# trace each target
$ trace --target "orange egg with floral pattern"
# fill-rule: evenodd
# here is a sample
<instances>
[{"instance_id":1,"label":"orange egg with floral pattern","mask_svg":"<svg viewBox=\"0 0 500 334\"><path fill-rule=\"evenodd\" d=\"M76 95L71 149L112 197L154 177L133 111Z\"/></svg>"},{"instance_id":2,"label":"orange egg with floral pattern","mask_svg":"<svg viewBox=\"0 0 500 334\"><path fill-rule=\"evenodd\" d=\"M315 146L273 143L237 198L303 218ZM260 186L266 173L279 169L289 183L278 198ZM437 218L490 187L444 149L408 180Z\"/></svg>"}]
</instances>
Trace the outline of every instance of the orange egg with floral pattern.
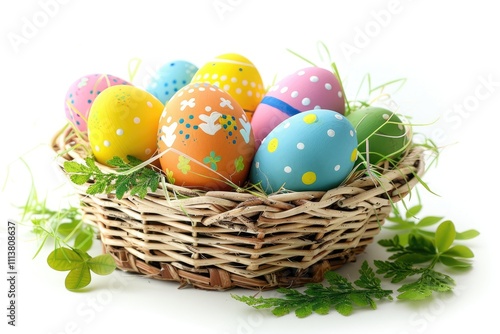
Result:
<instances>
[{"instance_id":1,"label":"orange egg with floral pattern","mask_svg":"<svg viewBox=\"0 0 500 334\"><path fill-rule=\"evenodd\" d=\"M167 176L169 182L186 187L204 190L229 190L241 186L246 182L250 167L255 151L254 138L250 122L243 108L226 92L214 85L206 83L191 83L180 90L167 102L159 121L157 142L161 166Z\"/></svg>"}]
</instances>

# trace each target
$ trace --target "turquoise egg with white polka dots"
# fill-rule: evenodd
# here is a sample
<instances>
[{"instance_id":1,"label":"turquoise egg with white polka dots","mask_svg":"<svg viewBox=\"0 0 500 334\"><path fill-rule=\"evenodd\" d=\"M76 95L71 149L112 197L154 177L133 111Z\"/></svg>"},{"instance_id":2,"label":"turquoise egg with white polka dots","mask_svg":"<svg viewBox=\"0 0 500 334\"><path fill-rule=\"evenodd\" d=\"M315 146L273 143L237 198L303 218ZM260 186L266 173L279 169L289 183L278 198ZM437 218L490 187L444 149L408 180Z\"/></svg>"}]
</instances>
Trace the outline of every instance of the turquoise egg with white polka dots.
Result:
<instances>
[{"instance_id":1,"label":"turquoise egg with white polka dots","mask_svg":"<svg viewBox=\"0 0 500 334\"><path fill-rule=\"evenodd\" d=\"M185 86L190 83L194 75L198 71L198 67L190 62L183 60L176 60L165 64L157 71L151 79L146 88L146 90L158 99L165 105L175 93Z\"/></svg>"},{"instance_id":2,"label":"turquoise egg with white polka dots","mask_svg":"<svg viewBox=\"0 0 500 334\"><path fill-rule=\"evenodd\" d=\"M316 109L297 114L287 119L274 128L265 138L257 151L252 164L249 179L252 184L261 186L267 194L283 191L324 191L338 187L345 180L352 170L357 157L357 138L355 130L351 123L340 113L325 109Z\"/></svg>"}]
</instances>

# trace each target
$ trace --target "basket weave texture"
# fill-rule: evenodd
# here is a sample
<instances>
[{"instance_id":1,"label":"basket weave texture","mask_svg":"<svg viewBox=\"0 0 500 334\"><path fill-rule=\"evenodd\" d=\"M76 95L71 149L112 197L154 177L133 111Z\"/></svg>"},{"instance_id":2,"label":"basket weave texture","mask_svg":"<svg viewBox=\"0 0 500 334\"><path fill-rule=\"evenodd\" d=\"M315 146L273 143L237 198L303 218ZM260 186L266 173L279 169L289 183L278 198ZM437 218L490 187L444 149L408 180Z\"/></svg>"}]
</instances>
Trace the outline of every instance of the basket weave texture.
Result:
<instances>
[{"instance_id":1,"label":"basket weave texture","mask_svg":"<svg viewBox=\"0 0 500 334\"><path fill-rule=\"evenodd\" d=\"M131 196L119 199L113 194L89 195L85 192L91 183L80 186L74 185L81 202L84 222L97 226L104 252L113 256L119 269L155 279L178 282L180 287L187 286L208 290L225 290L239 288L265 290L281 287L299 287L307 283L322 282L325 271L334 270L355 259L372 242L392 209L392 204L404 198L418 182L417 176L424 173L423 149L413 148L408 150L396 169L382 169L382 175L376 179L365 175L354 176L343 185L328 191L306 192L293 192L266 196L242 191L200 191L162 183L157 191L142 198ZM69 127L53 138L52 144L61 172L65 161L83 161L84 152L76 147L77 137Z\"/></svg>"}]
</instances>

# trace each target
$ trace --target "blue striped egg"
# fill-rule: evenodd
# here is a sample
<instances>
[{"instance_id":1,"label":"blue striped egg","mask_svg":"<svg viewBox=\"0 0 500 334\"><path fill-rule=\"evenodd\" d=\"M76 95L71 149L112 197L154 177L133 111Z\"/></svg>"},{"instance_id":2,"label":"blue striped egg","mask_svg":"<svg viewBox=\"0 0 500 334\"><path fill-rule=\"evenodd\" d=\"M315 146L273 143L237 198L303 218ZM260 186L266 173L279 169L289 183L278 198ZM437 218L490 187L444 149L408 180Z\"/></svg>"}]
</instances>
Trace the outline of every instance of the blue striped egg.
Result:
<instances>
[{"instance_id":1,"label":"blue striped egg","mask_svg":"<svg viewBox=\"0 0 500 334\"><path fill-rule=\"evenodd\" d=\"M255 137L257 147L260 146L261 142L272 130L276 126L289 117L302 112L317 109L324 109L333 110L342 114L345 112L345 102L342 87L338 78L332 71L319 67L314 67L310 66L299 70L283 78L271 87L257 107L251 121Z\"/></svg>"}]
</instances>

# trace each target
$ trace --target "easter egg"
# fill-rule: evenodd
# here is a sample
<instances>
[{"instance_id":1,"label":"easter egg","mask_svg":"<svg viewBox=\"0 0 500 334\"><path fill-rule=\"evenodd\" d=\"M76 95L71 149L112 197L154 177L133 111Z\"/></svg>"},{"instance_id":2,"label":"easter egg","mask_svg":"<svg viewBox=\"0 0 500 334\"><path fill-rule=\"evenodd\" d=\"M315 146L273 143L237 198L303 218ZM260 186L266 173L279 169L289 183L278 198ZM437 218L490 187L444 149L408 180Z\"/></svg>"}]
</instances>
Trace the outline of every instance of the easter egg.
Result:
<instances>
[{"instance_id":1,"label":"easter egg","mask_svg":"<svg viewBox=\"0 0 500 334\"><path fill-rule=\"evenodd\" d=\"M176 60L163 65L154 75L151 79L146 88L146 90L156 97L164 104L181 88L190 83L194 75L198 69L195 65L187 61L181 60Z\"/></svg>"},{"instance_id":2,"label":"easter egg","mask_svg":"<svg viewBox=\"0 0 500 334\"><path fill-rule=\"evenodd\" d=\"M241 186L246 181L255 150L252 128L244 110L231 95L214 85L203 83L191 83L177 92L167 103L158 125L158 147L161 165L170 182L181 186L207 190L229 190L236 186Z\"/></svg>"},{"instance_id":3,"label":"easter egg","mask_svg":"<svg viewBox=\"0 0 500 334\"><path fill-rule=\"evenodd\" d=\"M144 161L149 159L156 151L156 135L159 119L162 113L164 106L158 99L146 91L134 86L118 85L110 87L97 96L90 110L88 122L88 131L89 141L93 154L98 162L105 164L111 159L116 156L126 161L128 154Z\"/></svg>"},{"instance_id":4,"label":"easter egg","mask_svg":"<svg viewBox=\"0 0 500 334\"><path fill-rule=\"evenodd\" d=\"M391 160L396 162L411 140L408 135L409 131L397 114L387 109L380 107L367 107L362 109L356 110L350 113L347 118L355 128L357 133L357 137L359 144L358 148L360 156L356 164L362 164L365 160L371 164L377 165L383 160Z\"/></svg>"},{"instance_id":5,"label":"easter egg","mask_svg":"<svg viewBox=\"0 0 500 334\"><path fill-rule=\"evenodd\" d=\"M87 133L87 122L90 109L94 101L99 94L107 88L116 85L132 85L128 82L115 76L107 74L90 74L82 77L73 82L66 92L65 103L65 113L68 120L74 125L76 129L83 133Z\"/></svg>"},{"instance_id":6,"label":"easter egg","mask_svg":"<svg viewBox=\"0 0 500 334\"><path fill-rule=\"evenodd\" d=\"M265 192L269 194L284 189L291 191L322 191L331 189L340 185L351 172L357 157L357 140L354 128L348 120L341 114L332 110L319 109L302 112L288 118L273 129L258 148L251 169L249 179L252 184L259 184Z\"/></svg>"},{"instance_id":7,"label":"easter egg","mask_svg":"<svg viewBox=\"0 0 500 334\"><path fill-rule=\"evenodd\" d=\"M256 140L256 146L259 147L262 141L269 133L273 128L289 117L301 112L316 109L323 109L332 110L344 115L345 110L345 103L342 88L338 79L333 72L323 68L317 67L308 67L299 70L283 78L270 88L258 106L252 118L252 126Z\"/></svg>"},{"instance_id":8,"label":"easter egg","mask_svg":"<svg viewBox=\"0 0 500 334\"><path fill-rule=\"evenodd\" d=\"M192 83L209 83L218 87L230 94L246 112L248 117L251 119L252 115L265 93L263 81L259 72L253 63L243 56L235 53L228 53L216 57L201 67L193 77Z\"/></svg>"}]
</instances>

